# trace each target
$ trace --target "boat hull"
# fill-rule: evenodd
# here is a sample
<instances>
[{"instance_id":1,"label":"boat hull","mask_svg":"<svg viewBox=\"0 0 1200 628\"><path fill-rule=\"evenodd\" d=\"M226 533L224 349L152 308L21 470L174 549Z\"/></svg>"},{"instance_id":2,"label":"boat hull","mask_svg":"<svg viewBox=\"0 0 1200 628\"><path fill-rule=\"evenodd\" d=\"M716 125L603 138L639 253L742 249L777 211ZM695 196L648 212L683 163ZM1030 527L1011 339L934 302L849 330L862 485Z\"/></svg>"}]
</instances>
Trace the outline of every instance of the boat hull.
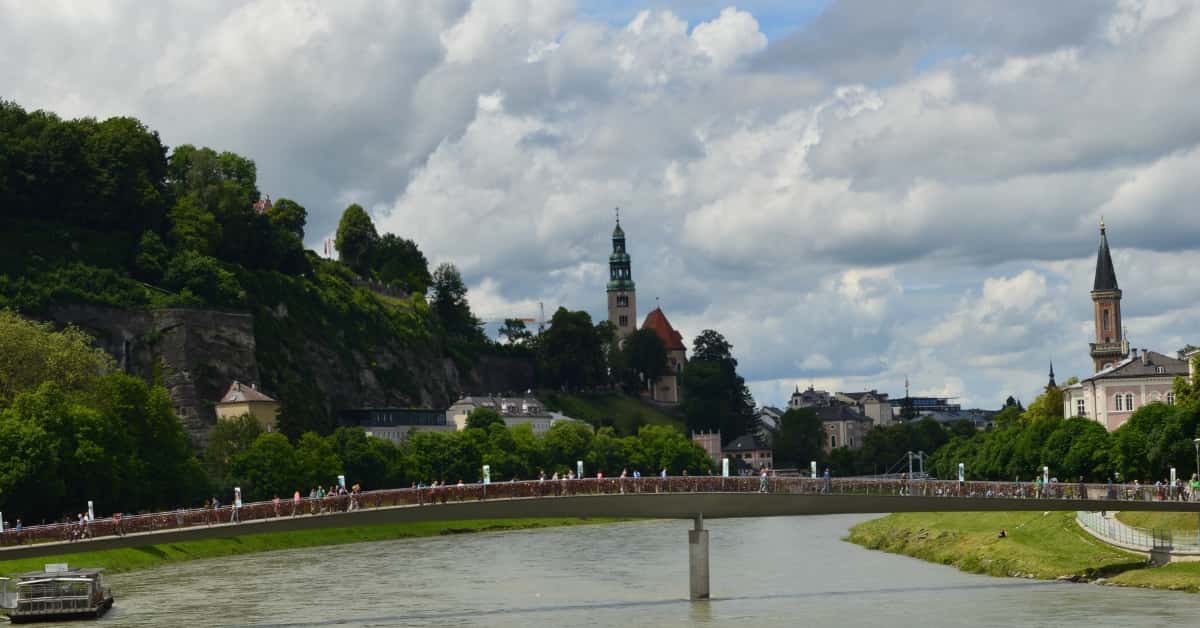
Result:
<instances>
[{"instance_id":1,"label":"boat hull","mask_svg":"<svg viewBox=\"0 0 1200 628\"><path fill-rule=\"evenodd\" d=\"M66 612L32 613L22 613L14 610L9 616L11 624L19 624L76 620L97 619L103 616L113 605L114 601L113 597L109 596L99 604L91 609Z\"/></svg>"}]
</instances>

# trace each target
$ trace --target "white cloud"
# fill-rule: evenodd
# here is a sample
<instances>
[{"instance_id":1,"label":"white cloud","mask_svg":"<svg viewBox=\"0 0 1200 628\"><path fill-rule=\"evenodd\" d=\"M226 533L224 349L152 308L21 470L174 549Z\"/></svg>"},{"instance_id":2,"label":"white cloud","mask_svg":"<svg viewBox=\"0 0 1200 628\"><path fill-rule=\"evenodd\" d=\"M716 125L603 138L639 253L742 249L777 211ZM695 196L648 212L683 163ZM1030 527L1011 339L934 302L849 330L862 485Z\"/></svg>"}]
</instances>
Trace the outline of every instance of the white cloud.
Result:
<instances>
[{"instance_id":1,"label":"white cloud","mask_svg":"<svg viewBox=\"0 0 1200 628\"><path fill-rule=\"evenodd\" d=\"M1165 351L1199 337L1190 287L1200 282L1199 188L1200 10L1190 2L1122 2L1109 6L1045 2L833 4L799 32L768 42L753 12L731 8L690 23L669 9L642 11L621 25L589 19L567 2L523 0L341 4L263 0L224 4L32 3L0 0L0 57L24 61L0 65L6 98L69 115L136 115L158 130L168 144L201 143L256 158L263 191L300 200L310 211L309 245L316 245L351 201L371 207L381 229L414 238L432 261L455 261L466 274L475 308L488 316L520 315L540 302L601 313L613 206L621 206L644 315L657 298L686 337L710 327L727 334L759 400L780 403L795 384L898 392L907 374L917 392L954 394L969 404L997 405L1008 393L1029 398L1044 379L1044 363L1053 357L1063 373L1086 370L1088 299L1099 215L1107 217L1131 331L1138 343Z\"/></svg>"},{"instance_id":2,"label":"white cloud","mask_svg":"<svg viewBox=\"0 0 1200 628\"><path fill-rule=\"evenodd\" d=\"M757 20L750 13L738 10L734 7L729 7L722 10L716 19L696 25L691 36L700 50L710 57L715 68L724 68L736 63L744 57L761 51L767 47L767 37L760 32Z\"/></svg>"}]
</instances>

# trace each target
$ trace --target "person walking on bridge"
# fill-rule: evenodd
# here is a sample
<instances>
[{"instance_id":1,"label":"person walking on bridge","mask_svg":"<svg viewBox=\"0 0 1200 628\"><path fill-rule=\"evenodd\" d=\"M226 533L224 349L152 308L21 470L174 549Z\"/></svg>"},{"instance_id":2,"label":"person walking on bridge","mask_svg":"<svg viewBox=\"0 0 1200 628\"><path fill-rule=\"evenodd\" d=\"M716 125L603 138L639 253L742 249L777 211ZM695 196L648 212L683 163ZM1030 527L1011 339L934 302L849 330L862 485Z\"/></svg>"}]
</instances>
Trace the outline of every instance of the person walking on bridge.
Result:
<instances>
[{"instance_id":1,"label":"person walking on bridge","mask_svg":"<svg viewBox=\"0 0 1200 628\"><path fill-rule=\"evenodd\" d=\"M823 475L823 482L822 493L827 494L831 493L832 489L831 473L829 467L825 467Z\"/></svg>"},{"instance_id":2,"label":"person walking on bridge","mask_svg":"<svg viewBox=\"0 0 1200 628\"><path fill-rule=\"evenodd\" d=\"M768 472L766 466L761 467L760 475L759 492L762 493L768 493Z\"/></svg>"}]
</instances>

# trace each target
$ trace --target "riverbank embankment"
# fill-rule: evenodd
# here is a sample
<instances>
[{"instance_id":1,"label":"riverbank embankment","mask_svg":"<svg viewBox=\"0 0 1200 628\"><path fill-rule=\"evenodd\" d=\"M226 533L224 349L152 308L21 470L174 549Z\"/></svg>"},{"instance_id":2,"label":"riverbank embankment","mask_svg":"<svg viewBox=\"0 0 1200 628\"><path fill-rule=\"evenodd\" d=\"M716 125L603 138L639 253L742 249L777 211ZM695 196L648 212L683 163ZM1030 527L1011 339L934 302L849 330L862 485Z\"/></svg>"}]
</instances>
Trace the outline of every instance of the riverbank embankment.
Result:
<instances>
[{"instance_id":1,"label":"riverbank embankment","mask_svg":"<svg viewBox=\"0 0 1200 628\"><path fill-rule=\"evenodd\" d=\"M1175 563L1162 567L1147 567L1144 557L1105 544L1079 528L1073 512L1015 513L914 513L894 514L853 526L847 540L867 548L885 551L952 566L966 572L997 576L1063 580L1200 592L1200 563Z\"/></svg>"},{"instance_id":2,"label":"riverbank embankment","mask_svg":"<svg viewBox=\"0 0 1200 628\"><path fill-rule=\"evenodd\" d=\"M151 568L167 564L202 559L310 547L456 534L518 530L606 523L621 520L617 519L585 519L533 518L409 523L282 532L176 543L149 545L144 547L64 554L58 556L0 562L0 576L42 570L46 563L58 563L106 569L110 574Z\"/></svg>"}]
</instances>

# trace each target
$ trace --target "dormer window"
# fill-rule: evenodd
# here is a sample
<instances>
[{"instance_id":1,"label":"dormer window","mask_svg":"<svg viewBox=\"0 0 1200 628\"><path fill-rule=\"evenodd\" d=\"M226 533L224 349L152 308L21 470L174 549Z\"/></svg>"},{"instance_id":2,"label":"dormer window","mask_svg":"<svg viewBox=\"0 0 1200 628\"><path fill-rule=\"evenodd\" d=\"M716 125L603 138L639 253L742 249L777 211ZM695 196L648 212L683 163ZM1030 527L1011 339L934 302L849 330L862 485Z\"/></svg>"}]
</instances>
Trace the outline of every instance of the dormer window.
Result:
<instances>
[{"instance_id":1,"label":"dormer window","mask_svg":"<svg viewBox=\"0 0 1200 628\"><path fill-rule=\"evenodd\" d=\"M1155 369L1156 374L1165 374L1166 370L1164 366L1156 366Z\"/></svg>"}]
</instances>

